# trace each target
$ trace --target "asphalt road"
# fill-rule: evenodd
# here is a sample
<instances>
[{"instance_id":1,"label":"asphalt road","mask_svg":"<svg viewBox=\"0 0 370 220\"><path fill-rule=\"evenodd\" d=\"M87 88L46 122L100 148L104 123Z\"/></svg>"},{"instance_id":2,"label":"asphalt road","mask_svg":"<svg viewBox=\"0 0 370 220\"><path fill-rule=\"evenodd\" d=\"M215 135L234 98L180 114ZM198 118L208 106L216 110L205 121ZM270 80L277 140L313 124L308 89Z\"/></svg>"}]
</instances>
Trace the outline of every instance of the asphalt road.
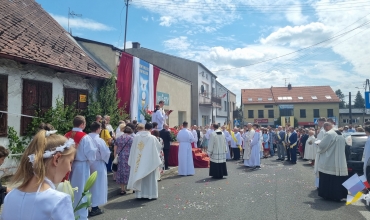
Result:
<instances>
[{"instance_id":1,"label":"asphalt road","mask_svg":"<svg viewBox=\"0 0 370 220\"><path fill-rule=\"evenodd\" d=\"M159 198L155 200L136 200L133 194L129 193L127 195L114 198L106 205L102 207L106 213L96 216L88 219L129 220L133 219L138 220L144 219L159 220L167 219L171 220L184 219L247 219L270 220L323 219L327 220L352 219L360 220L365 219L370 219L370 209L362 202L358 202L354 205L345 206L345 202L336 202L326 201L317 196L317 191L314 186L313 168L306 161L300 160L294 165L275 161L276 157L262 160L261 170L251 171L234 161L227 162L229 176L221 180L214 180L208 177L208 169L196 169L196 175L187 177L173 176L159 182Z\"/></svg>"}]
</instances>

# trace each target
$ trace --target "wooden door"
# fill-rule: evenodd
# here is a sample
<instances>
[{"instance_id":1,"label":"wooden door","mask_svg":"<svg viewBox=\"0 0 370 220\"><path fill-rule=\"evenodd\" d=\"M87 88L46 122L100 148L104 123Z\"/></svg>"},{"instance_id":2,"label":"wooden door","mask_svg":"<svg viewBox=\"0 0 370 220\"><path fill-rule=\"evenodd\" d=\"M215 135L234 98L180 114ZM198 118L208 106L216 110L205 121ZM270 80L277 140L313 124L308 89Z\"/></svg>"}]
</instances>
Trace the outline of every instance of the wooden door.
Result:
<instances>
[{"instance_id":1,"label":"wooden door","mask_svg":"<svg viewBox=\"0 0 370 220\"><path fill-rule=\"evenodd\" d=\"M23 80L22 107L22 114L30 116L35 116L37 111L41 111L41 113L45 113L49 109L52 107L52 83L49 83L31 80ZM32 117L22 116L21 119L21 131L22 135L26 135L27 127L32 120Z\"/></svg>"},{"instance_id":2,"label":"wooden door","mask_svg":"<svg viewBox=\"0 0 370 220\"><path fill-rule=\"evenodd\" d=\"M2 75L0 75L0 111L4 111L4 112L0 112L0 136L6 136L7 134L7 119L8 113L3 113L8 111L8 76Z\"/></svg>"}]
</instances>

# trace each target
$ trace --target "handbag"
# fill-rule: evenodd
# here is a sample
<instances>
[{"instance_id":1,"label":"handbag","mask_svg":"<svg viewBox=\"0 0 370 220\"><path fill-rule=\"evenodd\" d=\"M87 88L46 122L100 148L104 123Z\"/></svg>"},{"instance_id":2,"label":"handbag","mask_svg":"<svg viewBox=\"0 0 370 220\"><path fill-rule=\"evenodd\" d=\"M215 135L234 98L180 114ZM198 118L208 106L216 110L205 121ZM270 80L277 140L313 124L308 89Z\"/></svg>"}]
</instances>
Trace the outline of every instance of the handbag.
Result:
<instances>
[{"instance_id":1,"label":"handbag","mask_svg":"<svg viewBox=\"0 0 370 220\"><path fill-rule=\"evenodd\" d=\"M114 164L118 164L119 160L118 158L120 153L121 153L125 146L127 145L128 141L127 141L119 153L117 154L112 163Z\"/></svg>"}]
</instances>

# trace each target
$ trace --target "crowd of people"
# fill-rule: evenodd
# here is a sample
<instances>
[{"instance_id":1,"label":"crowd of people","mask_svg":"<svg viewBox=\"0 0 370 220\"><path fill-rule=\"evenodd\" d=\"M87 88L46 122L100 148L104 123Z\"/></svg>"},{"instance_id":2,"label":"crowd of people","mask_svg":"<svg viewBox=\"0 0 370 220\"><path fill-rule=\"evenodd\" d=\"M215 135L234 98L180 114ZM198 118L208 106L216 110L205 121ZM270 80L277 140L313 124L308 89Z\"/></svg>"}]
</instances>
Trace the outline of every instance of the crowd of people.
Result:
<instances>
[{"instance_id":1,"label":"crowd of people","mask_svg":"<svg viewBox=\"0 0 370 220\"><path fill-rule=\"evenodd\" d=\"M74 191L74 204L69 196L56 190L56 185L65 180L70 180L72 186L82 189L90 174L97 171L98 177L91 189L91 209L79 209L76 214L82 219L104 213L99 207L107 203L108 182L107 173L113 171L113 178L120 187L120 194L124 195L131 189L137 198L158 199L158 184L164 171L169 169L168 165L170 144L172 140L169 127L164 120L169 116L163 110L163 106L157 105L151 122L139 125L136 120L120 121L115 131L110 123L110 117L97 115L96 120L90 126L91 133L87 134L83 131L87 125L84 117L79 115L74 118L72 130L63 135L58 134L51 124L40 124L40 130L34 137L21 158L19 167L14 176L12 182L21 185L14 190L0 186L0 192L4 201L2 219L47 219L51 216L55 219L74 219L73 208L80 202L84 203L88 201L82 194L83 190ZM200 148L207 153L210 159L209 175L218 180L228 175L226 160L241 160L241 164L252 170L261 170L261 160L277 155L277 160L296 164L298 155L302 159L311 161L316 179L315 183L318 190L318 195L326 199L338 201L346 197L347 191L342 185L348 175L345 152L346 137L352 132L363 131L370 136L370 125L353 129L352 125L337 129L332 121L320 118L318 122L319 129L309 128L279 127L275 129L269 126L265 128L257 124L247 124L241 129L236 127L232 129L214 124L204 127L190 126L185 121L178 129L176 139L179 144L178 163L178 175L191 176L195 174L192 152L191 148ZM0 145L0 164L10 152ZM370 137L365 146L365 162L370 158Z\"/></svg>"}]
</instances>

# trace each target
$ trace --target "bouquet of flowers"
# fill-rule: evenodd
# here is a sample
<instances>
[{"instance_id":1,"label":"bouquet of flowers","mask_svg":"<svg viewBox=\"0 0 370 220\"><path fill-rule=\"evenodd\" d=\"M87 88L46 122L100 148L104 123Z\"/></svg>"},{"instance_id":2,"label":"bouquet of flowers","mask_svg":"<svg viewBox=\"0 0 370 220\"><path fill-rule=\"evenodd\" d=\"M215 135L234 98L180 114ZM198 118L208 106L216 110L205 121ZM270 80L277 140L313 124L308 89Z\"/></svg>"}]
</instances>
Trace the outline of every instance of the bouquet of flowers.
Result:
<instances>
[{"instance_id":1,"label":"bouquet of flowers","mask_svg":"<svg viewBox=\"0 0 370 220\"><path fill-rule=\"evenodd\" d=\"M176 138L179 131L175 128L169 128L170 130L171 140L172 142L176 142L178 140Z\"/></svg>"},{"instance_id":2,"label":"bouquet of flowers","mask_svg":"<svg viewBox=\"0 0 370 220\"><path fill-rule=\"evenodd\" d=\"M149 110L148 110L147 106L146 108L142 108L140 111L140 113L145 117L143 118L147 121L145 122L151 122L152 120L152 114L153 112Z\"/></svg>"},{"instance_id":3,"label":"bouquet of flowers","mask_svg":"<svg viewBox=\"0 0 370 220\"><path fill-rule=\"evenodd\" d=\"M73 207L75 212L83 208L87 208L86 209L91 206L91 198L92 194L89 191L89 190L95 182L97 177L97 171L93 172L95 173L92 173L85 184L82 194L82 196L79 201L76 207ZM72 187L69 180L68 182L66 179L66 181L59 183L57 189L58 191L63 192L70 195L72 200L72 205L74 202L74 191L78 191L78 187L72 188ZM87 202L80 204L82 200L83 196L87 198ZM75 216L75 220L78 220L80 216Z\"/></svg>"}]
</instances>

